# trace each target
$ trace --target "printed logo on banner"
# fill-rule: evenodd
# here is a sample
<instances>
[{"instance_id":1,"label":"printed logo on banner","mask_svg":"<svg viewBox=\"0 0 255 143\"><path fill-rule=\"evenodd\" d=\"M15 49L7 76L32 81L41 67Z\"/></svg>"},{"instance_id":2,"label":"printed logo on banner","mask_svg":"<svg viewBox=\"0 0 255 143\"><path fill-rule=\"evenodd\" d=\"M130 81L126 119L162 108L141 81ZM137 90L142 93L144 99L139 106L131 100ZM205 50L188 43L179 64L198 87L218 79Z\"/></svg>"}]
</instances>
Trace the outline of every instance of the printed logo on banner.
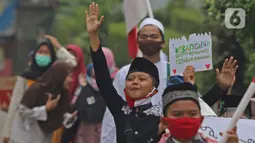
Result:
<instances>
[{"instance_id":1,"label":"printed logo on banner","mask_svg":"<svg viewBox=\"0 0 255 143\"><path fill-rule=\"evenodd\" d=\"M225 24L226 28L231 29L241 29L245 27L245 16L246 14L244 9L240 8L227 8L225 12Z\"/></svg>"},{"instance_id":2,"label":"printed logo on banner","mask_svg":"<svg viewBox=\"0 0 255 143\"><path fill-rule=\"evenodd\" d=\"M183 74L184 71L187 65L188 66L189 65L194 67L196 72L198 71L202 71L209 70L213 69L212 56L212 43L211 34L210 32L208 33L194 34L190 34L189 39L188 41L184 36L180 38L170 38L169 41L169 50L170 56L169 54L170 60L170 70L171 76L174 75L178 75Z\"/></svg>"}]
</instances>

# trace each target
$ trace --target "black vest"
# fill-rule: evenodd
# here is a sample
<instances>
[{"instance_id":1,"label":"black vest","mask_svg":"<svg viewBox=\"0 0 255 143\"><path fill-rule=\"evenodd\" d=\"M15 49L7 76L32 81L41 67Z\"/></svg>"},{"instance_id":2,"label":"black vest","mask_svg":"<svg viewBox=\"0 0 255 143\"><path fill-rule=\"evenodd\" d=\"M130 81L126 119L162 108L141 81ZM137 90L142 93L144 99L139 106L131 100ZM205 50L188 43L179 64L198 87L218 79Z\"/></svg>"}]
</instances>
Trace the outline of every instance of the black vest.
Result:
<instances>
[{"instance_id":1,"label":"black vest","mask_svg":"<svg viewBox=\"0 0 255 143\"><path fill-rule=\"evenodd\" d=\"M149 112L145 112L148 111L154 107L150 104L146 104L148 105L143 105L138 107L132 108L131 107L131 112L128 114L118 115L120 116L115 117L115 121L117 130L117 142L120 143L156 143L159 141L160 137L158 134L158 127L160 120L160 116L156 116L152 114L145 114Z\"/></svg>"}]
</instances>

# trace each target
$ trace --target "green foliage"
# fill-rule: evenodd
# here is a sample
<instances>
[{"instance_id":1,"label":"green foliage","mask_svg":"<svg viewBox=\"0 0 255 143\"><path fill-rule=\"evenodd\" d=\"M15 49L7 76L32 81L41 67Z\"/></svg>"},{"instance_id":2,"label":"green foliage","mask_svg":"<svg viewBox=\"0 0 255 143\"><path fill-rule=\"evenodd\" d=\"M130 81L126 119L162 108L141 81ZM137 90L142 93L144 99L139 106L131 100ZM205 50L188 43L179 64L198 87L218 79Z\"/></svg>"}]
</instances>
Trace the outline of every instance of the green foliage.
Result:
<instances>
[{"instance_id":1,"label":"green foliage","mask_svg":"<svg viewBox=\"0 0 255 143\"><path fill-rule=\"evenodd\" d=\"M92 1L84 0L60 0L61 4L60 8L56 15L56 18L54 23L53 30L54 36L56 36L62 44L67 44L74 43L80 46L85 50L83 51L89 51L89 43L88 34L86 33L85 16L85 10L88 10L88 7L91 2ZM103 14L106 18L102 27L101 28L100 34L102 41L102 45L107 45L108 37L107 38L108 32L108 22L109 18L107 17L111 17L111 13L108 11L112 11L112 8L119 4L120 0L97 0L96 2L99 4L100 8L100 15ZM89 53L85 53L86 60L86 64L88 62L89 58Z\"/></svg>"},{"instance_id":2,"label":"green foliage","mask_svg":"<svg viewBox=\"0 0 255 143\"><path fill-rule=\"evenodd\" d=\"M184 19L191 22L191 21L197 24L202 24L203 22L204 17L200 10L193 9L189 8L184 9L182 8L176 8L173 10L173 14L177 17L181 19Z\"/></svg>"},{"instance_id":3,"label":"green foliage","mask_svg":"<svg viewBox=\"0 0 255 143\"><path fill-rule=\"evenodd\" d=\"M207 8L208 16L209 14L208 20L211 21L218 21L221 25L223 28L224 24L224 14L226 9L229 8L242 8L245 10L246 14L246 25L244 29L238 30L226 30L225 28L225 31L234 33L239 41L245 53L245 57L250 57L246 59L249 61L245 64L246 69L246 74L245 78L246 84L248 84L254 75L255 71L255 67L254 60L255 60L254 55L255 33L255 29L254 25L255 23L253 19L255 18L255 0L205 0L205 7ZM243 64L245 63L240 63Z\"/></svg>"}]
</instances>

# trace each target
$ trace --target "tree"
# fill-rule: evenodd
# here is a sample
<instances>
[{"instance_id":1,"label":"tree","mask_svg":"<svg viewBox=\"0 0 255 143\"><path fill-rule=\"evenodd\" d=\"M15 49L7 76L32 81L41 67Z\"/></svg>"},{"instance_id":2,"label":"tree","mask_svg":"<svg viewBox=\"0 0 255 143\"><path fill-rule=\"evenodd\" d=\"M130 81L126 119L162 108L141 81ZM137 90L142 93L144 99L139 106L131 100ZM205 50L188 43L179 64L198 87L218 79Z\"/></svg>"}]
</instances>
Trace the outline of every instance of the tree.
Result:
<instances>
[{"instance_id":1,"label":"tree","mask_svg":"<svg viewBox=\"0 0 255 143\"><path fill-rule=\"evenodd\" d=\"M245 90L245 86L250 82L252 77L254 76L253 73L255 73L255 65L253 61L255 60L254 46L255 38L255 29L254 25L255 23L253 20L255 17L255 0L205 0L205 7L208 15L207 19L208 23L215 22L219 29L217 33L217 40L218 38L217 44L218 54L223 57L234 56L238 61L240 67L239 67L237 75L237 80L236 84L239 85L233 88L238 90L238 94L241 94ZM234 30L226 29L224 25L225 11L228 8L243 8L246 13L245 21L246 19L246 24L245 28L238 30ZM250 58L244 58L248 56Z\"/></svg>"}]
</instances>

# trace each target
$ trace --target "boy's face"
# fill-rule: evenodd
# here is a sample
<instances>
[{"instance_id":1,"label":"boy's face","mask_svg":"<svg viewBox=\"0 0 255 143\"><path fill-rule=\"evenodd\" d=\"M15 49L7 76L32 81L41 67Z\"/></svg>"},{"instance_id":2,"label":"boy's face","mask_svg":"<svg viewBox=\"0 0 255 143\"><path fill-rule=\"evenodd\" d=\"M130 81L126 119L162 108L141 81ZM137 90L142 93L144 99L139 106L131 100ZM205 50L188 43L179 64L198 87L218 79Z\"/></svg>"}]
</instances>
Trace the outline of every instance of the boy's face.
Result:
<instances>
[{"instance_id":1,"label":"boy's face","mask_svg":"<svg viewBox=\"0 0 255 143\"><path fill-rule=\"evenodd\" d=\"M167 126L171 134L171 136L181 142L190 142L196 135L202 123L204 118L201 114L199 107L194 101L190 100L180 100L176 101L170 105L169 106L166 111L166 118L163 118L163 125Z\"/></svg>"},{"instance_id":2,"label":"boy's face","mask_svg":"<svg viewBox=\"0 0 255 143\"><path fill-rule=\"evenodd\" d=\"M169 106L166 112L166 117L169 118L184 118L182 117L191 118L200 118L201 116L200 110L198 106L194 101L190 100L180 100L175 102Z\"/></svg>"},{"instance_id":3,"label":"boy's face","mask_svg":"<svg viewBox=\"0 0 255 143\"><path fill-rule=\"evenodd\" d=\"M150 75L146 73L142 72L134 72L130 74L129 74L126 80L125 85L125 89L129 97L131 97L133 99L142 98L149 94L153 89L154 87L152 79Z\"/></svg>"}]
</instances>

